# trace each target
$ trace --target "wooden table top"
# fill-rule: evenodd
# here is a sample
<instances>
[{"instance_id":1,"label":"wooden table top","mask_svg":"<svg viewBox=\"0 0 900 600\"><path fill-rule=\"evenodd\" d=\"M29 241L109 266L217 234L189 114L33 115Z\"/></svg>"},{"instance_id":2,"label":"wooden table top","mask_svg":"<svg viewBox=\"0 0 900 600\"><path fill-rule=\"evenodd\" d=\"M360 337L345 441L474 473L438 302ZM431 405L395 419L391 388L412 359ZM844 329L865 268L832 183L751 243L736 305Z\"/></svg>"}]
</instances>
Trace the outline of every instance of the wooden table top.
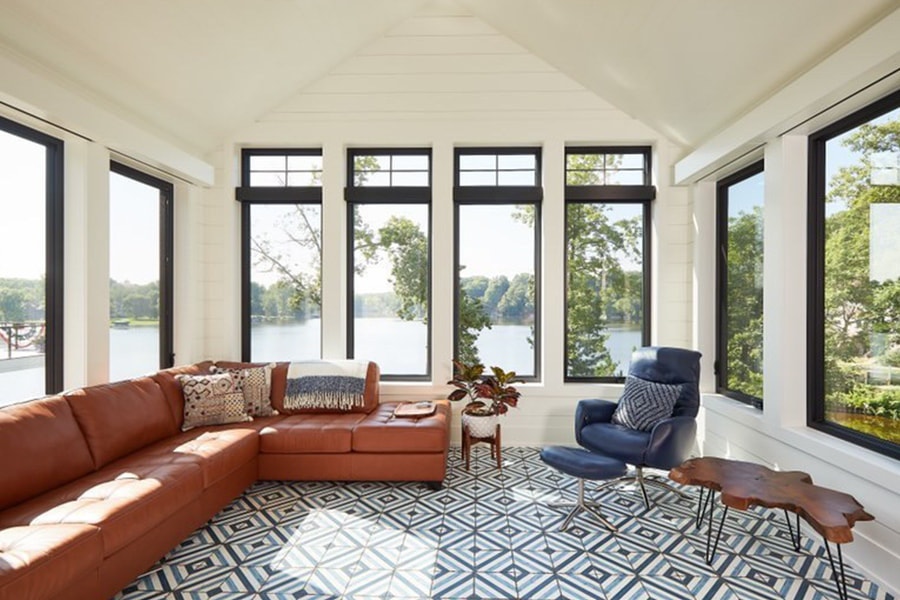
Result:
<instances>
[{"instance_id":1,"label":"wooden table top","mask_svg":"<svg viewBox=\"0 0 900 600\"><path fill-rule=\"evenodd\" d=\"M769 508L782 508L799 514L828 541L839 544L852 541L852 528L856 521L875 520L851 495L813 484L809 474L799 471L775 471L759 464L713 457L692 458L670 471L669 477L676 482L687 485L697 485L719 491L722 504L736 509L745 510L752 506L763 506Z\"/></svg>"}]
</instances>

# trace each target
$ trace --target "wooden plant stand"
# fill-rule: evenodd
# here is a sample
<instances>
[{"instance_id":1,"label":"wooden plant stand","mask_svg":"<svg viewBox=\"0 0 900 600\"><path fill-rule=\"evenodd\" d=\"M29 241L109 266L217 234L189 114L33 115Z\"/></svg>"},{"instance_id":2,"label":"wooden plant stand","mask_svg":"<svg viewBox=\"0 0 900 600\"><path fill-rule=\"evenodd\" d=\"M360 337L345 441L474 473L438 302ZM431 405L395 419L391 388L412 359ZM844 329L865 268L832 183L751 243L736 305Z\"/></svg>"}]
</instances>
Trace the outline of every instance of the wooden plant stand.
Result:
<instances>
[{"instance_id":1,"label":"wooden plant stand","mask_svg":"<svg viewBox=\"0 0 900 600\"><path fill-rule=\"evenodd\" d=\"M466 427L462 424L462 454L465 461L465 467L468 472L470 466L470 461L471 449L474 444L481 443L488 443L491 447L491 458L496 460L497 468L502 470L501 445L501 427L499 423L495 426L495 432L493 436L483 438L471 436Z\"/></svg>"},{"instance_id":2,"label":"wooden plant stand","mask_svg":"<svg viewBox=\"0 0 900 600\"><path fill-rule=\"evenodd\" d=\"M799 520L801 516L822 536L840 599L847 600L848 596L841 546L853 539L851 530L855 522L875 519L849 494L814 485L808 473L797 471L778 472L758 464L713 457L692 458L670 471L669 477L678 483L700 486L696 520L698 528L707 517L707 538L705 560L710 565L716 552L725 519L729 508L745 510L753 506L783 509L793 546L799 553L801 544ZM723 508L714 543L712 537L714 504L711 500L718 491ZM792 526L788 511L796 514L796 527ZM837 546L837 562L833 558L830 543ZM704 501L704 489L709 490Z\"/></svg>"}]
</instances>

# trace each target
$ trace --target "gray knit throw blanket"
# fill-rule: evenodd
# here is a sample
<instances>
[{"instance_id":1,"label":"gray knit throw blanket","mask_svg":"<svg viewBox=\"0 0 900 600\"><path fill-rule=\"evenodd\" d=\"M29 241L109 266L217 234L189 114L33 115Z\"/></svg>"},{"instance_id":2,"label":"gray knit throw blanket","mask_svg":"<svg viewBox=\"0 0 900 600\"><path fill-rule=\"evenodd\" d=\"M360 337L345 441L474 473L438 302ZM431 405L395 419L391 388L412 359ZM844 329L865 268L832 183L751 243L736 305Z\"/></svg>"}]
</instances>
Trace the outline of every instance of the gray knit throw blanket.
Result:
<instances>
[{"instance_id":1,"label":"gray knit throw blanket","mask_svg":"<svg viewBox=\"0 0 900 600\"><path fill-rule=\"evenodd\" d=\"M284 405L285 410L318 409L340 410L345 411L364 406L364 395L368 363L359 361L306 361L291 363L288 371Z\"/></svg>"}]
</instances>

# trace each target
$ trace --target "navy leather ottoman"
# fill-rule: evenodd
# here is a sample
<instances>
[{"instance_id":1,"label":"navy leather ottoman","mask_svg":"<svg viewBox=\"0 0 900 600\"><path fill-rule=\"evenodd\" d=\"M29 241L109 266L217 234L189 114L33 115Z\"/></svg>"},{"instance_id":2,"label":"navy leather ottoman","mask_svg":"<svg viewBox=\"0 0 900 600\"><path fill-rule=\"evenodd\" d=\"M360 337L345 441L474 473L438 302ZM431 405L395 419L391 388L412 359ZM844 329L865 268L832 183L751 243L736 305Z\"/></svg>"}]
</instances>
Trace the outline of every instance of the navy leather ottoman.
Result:
<instances>
[{"instance_id":1,"label":"navy leather ottoman","mask_svg":"<svg viewBox=\"0 0 900 600\"><path fill-rule=\"evenodd\" d=\"M591 501L586 501L584 495L584 480L607 480L623 476L626 472L627 468L625 463L612 458L593 453L581 448L561 446L550 446L542 449L540 455L544 462L560 471L578 479L578 496L576 503L554 503L550 506L562 508L572 508L559 530L565 530L579 513L583 511L592 515L611 531L616 532L617 528L603 516L598 503Z\"/></svg>"}]
</instances>

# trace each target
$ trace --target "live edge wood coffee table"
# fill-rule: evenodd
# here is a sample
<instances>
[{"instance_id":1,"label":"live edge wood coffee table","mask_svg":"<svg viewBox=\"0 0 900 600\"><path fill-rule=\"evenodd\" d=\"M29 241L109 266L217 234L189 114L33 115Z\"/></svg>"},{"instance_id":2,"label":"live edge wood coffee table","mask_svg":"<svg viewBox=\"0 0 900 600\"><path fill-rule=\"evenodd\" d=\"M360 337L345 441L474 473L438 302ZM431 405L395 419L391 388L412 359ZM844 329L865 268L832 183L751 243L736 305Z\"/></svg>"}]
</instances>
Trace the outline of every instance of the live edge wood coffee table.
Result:
<instances>
[{"instance_id":1,"label":"live edge wood coffee table","mask_svg":"<svg viewBox=\"0 0 900 600\"><path fill-rule=\"evenodd\" d=\"M799 552L801 548L799 520L801 516L822 536L840 599L848 599L841 545L853 540L851 529L856 522L875 519L849 494L814 485L808 473L797 471L778 472L758 464L713 457L692 458L670 471L669 477L680 484L700 486L696 520L696 525L700 527L706 515L707 521L706 563L711 564L717 548L726 516L729 508L744 510L754 506L783 509L794 548ZM718 491L723 508L714 543L712 537L714 504L711 500ZM837 546L837 566L831 552L830 542ZM796 527L792 527L788 512L796 513ZM709 490L704 501L704 489Z\"/></svg>"}]
</instances>

